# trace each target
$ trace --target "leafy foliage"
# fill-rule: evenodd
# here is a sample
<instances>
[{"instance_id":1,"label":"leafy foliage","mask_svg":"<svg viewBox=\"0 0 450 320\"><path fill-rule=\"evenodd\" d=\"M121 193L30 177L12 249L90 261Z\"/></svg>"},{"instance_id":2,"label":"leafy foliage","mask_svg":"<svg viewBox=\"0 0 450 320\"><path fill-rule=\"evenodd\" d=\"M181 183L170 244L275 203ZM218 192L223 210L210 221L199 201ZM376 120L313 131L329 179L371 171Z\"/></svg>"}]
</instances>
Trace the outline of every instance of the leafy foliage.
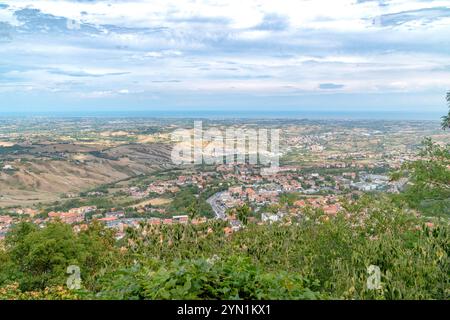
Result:
<instances>
[{"instance_id":1,"label":"leafy foliage","mask_svg":"<svg viewBox=\"0 0 450 320\"><path fill-rule=\"evenodd\" d=\"M7 267L7 276L0 277L1 298L26 298L33 292L32 297L66 298L66 294L54 295L65 280L64 268L69 264L75 263L81 266L85 292L70 292L80 299L311 299L319 298L348 299L448 299L450 295L449 270L450 241L448 220L434 219L432 224L408 210L402 208L386 195L370 195L344 204L344 210L334 217L325 216L320 210L307 209L300 224L276 223L269 225L248 224L246 228L230 236L224 232L225 222L213 221L198 225L142 225L136 229L128 229L126 237L114 247L108 237L100 227L74 235L69 227L58 224L50 225L40 231L24 223L10 233L5 249L0 256L0 262ZM367 289L367 267L372 264L381 267L381 290ZM21 286L12 290L16 282ZM38 243L45 243L46 250ZM0 275L6 271L2 268Z\"/></svg>"},{"instance_id":2,"label":"leafy foliage","mask_svg":"<svg viewBox=\"0 0 450 320\"><path fill-rule=\"evenodd\" d=\"M86 231L75 234L69 225L58 222L48 224L45 228L40 229L32 223L22 222L13 227L6 239L6 251L8 259L1 273L4 281L8 279L18 283L20 290L31 291L64 284L67 277L66 270L69 265L76 265L80 267L87 286L91 285L92 278L105 264L109 255L114 252L114 237L98 225L94 225Z\"/></svg>"},{"instance_id":3,"label":"leafy foliage","mask_svg":"<svg viewBox=\"0 0 450 320\"><path fill-rule=\"evenodd\" d=\"M245 204L241 206L237 208L236 208L235 212L238 219L240 221L245 225L248 223L248 217L250 216L251 212L251 211L250 207L246 204Z\"/></svg>"},{"instance_id":4,"label":"leafy foliage","mask_svg":"<svg viewBox=\"0 0 450 320\"><path fill-rule=\"evenodd\" d=\"M424 146L420 154L421 159L407 163L403 166L402 171L395 174L394 179L398 179L402 175L406 176L409 181L408 187L402 196L413 208L419 209L425 213L435 215L448 216L450 213L450 144L443 146L433 143L430 139L426 139L423 144Z\"/></svg>"},{"instance_id":5,"label":"leafy foliage","mask_svg":"<svg viewBox=\"0 0 450 320\"><path fill-rule=\"evenodd\" d=\"M165 266L159 261L150 261L141 266L137 266L123 271L110 282L105 290L100 293L100 297L111 299L225 299L312 299L318 298L318 293L311 291L308 286L317 286L316 282L312 283L298 275L282 272L264 273L261 268L252 263L250 259L240 256L231 256L223 261L215 255L212 259L182 260L176 260Z\"/></svg>"},{"instance_id":6,"label":"leafy foliage","mask_svg":"<svg viewBox=\"0 0 450 320\"><path fill-rule=\"evenodd\" d=\"M13 283L0 288L0 300L76 300L81 299L79 295L62 286L55 286L47 288L43 290L35 291L21 291L17 283Z\"/></svg>"},{"instance_id":7,"label":"leafy foliage","mask_svg":"<svg viewBox=\"0 0 450 320\"><path fill-rule=\"evenodd\" d=\"M171 214L177 215L184 214L190 215L199 216L213 217L213 213L210 205L206 202L207 196L205 193L200 193L198 188L189 186L184 188L179 192L174 195L173 200L168 206L167 211Z\"/></svg>"},{"instance_id":8,"label":"leafy foliage","mask_svg":"<svg viewBox=\"0 0 450 320\"><path fill-rule=\"evenodd\" d=\"M442 129L447 130L445 129L450 129L450 91L448 91L446 96L446 100L449 107L449 110L448 115L442 117L442 125L441 123Z\"/></svg>"}]
</instances>

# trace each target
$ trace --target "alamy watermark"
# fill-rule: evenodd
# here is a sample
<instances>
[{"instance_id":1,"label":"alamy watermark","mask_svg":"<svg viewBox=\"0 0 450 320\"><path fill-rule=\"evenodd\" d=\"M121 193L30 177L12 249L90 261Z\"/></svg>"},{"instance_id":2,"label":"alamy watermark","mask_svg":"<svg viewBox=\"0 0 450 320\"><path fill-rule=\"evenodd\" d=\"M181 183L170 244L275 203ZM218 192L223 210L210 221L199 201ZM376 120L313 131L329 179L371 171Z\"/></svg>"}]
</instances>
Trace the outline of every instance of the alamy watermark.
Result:
<instances>
[{"instance_id":1,"label":"alamy watermark","mask_svg":"<svg viewBox=\"0 0 450 320\"><path fill-rule=\"evenodd\" d=\"M67 287L71 290L77 290L81 289L81 276L80 267L76 265L70 265L69 267L68 265L66 272L69 276L67 279L66 283Z\"/></svg>"},{"instance_id":2,"label":"alamy watermark","mask_svg":"<svg viewBox=\"0 0 450 320\"><path fill-rule=\"evenodd\" d=\"M260 165L264 167L261 171L261 174L266 175L276 173L279 167L279 143L280 129L265 129L261 128L255 129L245 129L237 127L229 127L224 130L220 130L216 128L210 128L204 131L202 121L194 121L194 129L179 129L174 131L171 136L172 141L176 143L172 151L171 156L172 162L177 165L190 164L205 164L209 165L230 164L243 164Z\"/></svg>"},{"instance_id":3,"label":"alamy watermark","mask_svg":"<svg viewBox=\"0 0 450 320\"><path fill-rule=\"evenodd\" d=\"M371 290L377 290L381 289L381 271L379 267L375 265L371 265L367 268L367 272L369 276L366 283L368 289Z\"/></svg>"}]
</instances>

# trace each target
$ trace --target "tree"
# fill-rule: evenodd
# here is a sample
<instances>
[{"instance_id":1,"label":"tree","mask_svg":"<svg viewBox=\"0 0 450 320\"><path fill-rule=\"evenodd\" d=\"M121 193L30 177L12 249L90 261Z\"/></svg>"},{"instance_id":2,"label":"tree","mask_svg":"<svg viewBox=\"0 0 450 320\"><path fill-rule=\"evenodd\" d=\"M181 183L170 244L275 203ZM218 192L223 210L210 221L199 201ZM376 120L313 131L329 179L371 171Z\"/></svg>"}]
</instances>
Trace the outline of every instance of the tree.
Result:
<instances>
[{"instance_id":1,"label":"tree","mask_svg":"<svg viewBox=\"0 0 450 320\"><path fill-rule=\"evenodd\" d=\"M247 224L248 220L248 216L250 215L251 211L250 207L246 204L243 205L243 206L236 208L236 214L238 219L245 225Z\"/></svg>"},{"instance_id":2,"label":"tree","mask_svg":"<svg viewBox=\"0 0 450 320\"><path fill-rule=\"evenodd\" d=\"M17 277L19 281L21 290L42 289L49 285L63 284L67 267L70 265L80 265L79 254L83 249L75 240L70 226L59 223L54 223L41 230L36 230L26 233L22 232L28 228L28 224L19 225L16 229L11 232L7 240L8 248L12 261L16 264L16 272L13 276Z\"/></svg>"},{"instance_id":3,"label":"tree","mask_svg":"<svg viewBox=\"0 0 450 320\"><path fill-rule=\"evenodd\" d=\"M199 206L198 200L194 200L189 206L188 208L187 206L187 211L190 219L192 220L197 218L200 216L199 209L198 210Z\"/></svg>"},{"instance_id":4,"label":"tree","mask_svg":"<svg viewBox=\"0 0 450 320\"><path fill-rule=\"evenodd\" d=\"M420 159L403 164L402 171L394 173L393 178L395 180L405 175L408 179L409 183L405 191L402 195L411 206L424 212L434 215L448 214L450 210L450 145L442 146L433 142L429 137L423 141L423 147L420 153Z\"/></svg>"},{"instance_id":5,"label":"tree","mask_svg":"<svg viewBox=\"0 0 450 320\"><path fill-rule=\"evenodd\" d=\"M292 206L297 199L297 194L293 193L284 193L280 195L280 202L279 200L280 205L287 205Z\"/></svg>"},{"instance_id":6,"label":"tree","mask_svg":"<svg viewBox=\"0 0 450 320\"><path fill-rule=\"evenodd\" d=\"M446 99L449 109L448 115L442 117L442 121L441 125L443 130L450 129L450 91L448 91L446 97Z\"/></svg>"},{"instance_id":7,"label":"tree","mask_svg":"<svg viewBox=\"0 0 450 320\"><path fill-rule=\"evenodd\" d=\"M107 265L109 256L114 253L114 239L110 233L101 226L94 224L89 229L78 234L74 233L71 226L60 222L49 223L45 228L40 229L28 222L21 222L12 228L6 239L6 252L12 264L6 271L8 278L18 283L21 290L27 291L43 289L47 287L64 285L68 275L66 273L68 266L73 265L80 267L82 279L86 284L90 282L92 277L105 265Z\"/></svg>"}]
</instances>

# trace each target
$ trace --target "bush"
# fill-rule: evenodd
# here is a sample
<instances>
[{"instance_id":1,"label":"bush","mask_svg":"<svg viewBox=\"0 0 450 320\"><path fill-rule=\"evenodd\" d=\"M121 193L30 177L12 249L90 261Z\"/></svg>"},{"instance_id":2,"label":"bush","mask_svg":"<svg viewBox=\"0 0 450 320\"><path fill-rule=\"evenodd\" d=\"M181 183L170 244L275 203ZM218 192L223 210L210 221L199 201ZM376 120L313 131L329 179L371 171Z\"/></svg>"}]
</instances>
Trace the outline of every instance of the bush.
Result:
<instances>
[{"instance_id":1,"label":"bush","mask_svg":"<svg viewBox=\"0 0 450 320\"><path fill-rule=\"evenodd\" d=\"M115 251L114 246L114 237L98 225L92 225L88 230L75 234L69 225L58 222L48 224L45 228L40 229L32 223L23 222L14 226L7 236L6 241L6 253L8 257L8 263L0 272L0 280L18 282L20 290L25 291L42 290L48 287L63 285L68 277L66 270L69 265L76 265L80 267L82 278L86 285L92 284L93 278L104 266Z\"/></svg>"},{"instance_id":2,"label":"bush","mask_svg":"<svg viewBox=\"0 0 450 320\"><path fill-rule=\"evenodd\" d=\"M20 290L18 283L13 283L0 288L0 300L77 300L80 298L77 294L70 291L62 286L50 287L43 290L37 291L32 291L24 292Z\"/></svg>"},{"instance_id":3,"label":"bush","mask_svg":"<svg viewBox=\"0 0 450 320\"><path fill-rule=\"evenodd\" d=\"M112 299L224 299L232 300L241 299L315 299L319 297L318 293L309 288L317 288L317 282L312 282L298 275L281 272L271 273L263 272L261 268L252 263L250 259L239 256L232 256L222 261L216 256L211 259L183 260L176 260L166 266L159 261L148 262L142 266L138 266L124 271L108 281L108 287L101 293L100 297Z\"/></svg>"}]
</instances>

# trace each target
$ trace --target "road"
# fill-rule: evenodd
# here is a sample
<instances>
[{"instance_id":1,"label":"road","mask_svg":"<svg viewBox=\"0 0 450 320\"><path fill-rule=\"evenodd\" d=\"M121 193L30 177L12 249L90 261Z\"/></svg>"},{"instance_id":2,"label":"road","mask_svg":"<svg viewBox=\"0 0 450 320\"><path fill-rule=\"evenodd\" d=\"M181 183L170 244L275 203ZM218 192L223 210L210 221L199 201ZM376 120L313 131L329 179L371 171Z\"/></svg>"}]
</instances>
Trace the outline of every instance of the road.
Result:
<instances>
[{"instance_id":1,"label":"road","mask_svg":"<svg viewBox=\"0 0 450 320\"><path fill-rule=\"evenodd\" d=\"M225 192L223 191L218 193L217 193L207 199L207 204L208 202L211 206L216 216L216 219L219 219L226 220L226 207L221 203L220 198Z\"/></svg>"},{"instance_id":2,"label":"road","mask_svg":"<svg viewBox=\"0 0 450 320\"><path fill-rule=\"evenodd\" d=\"M217 193L207 199L207 201L211 206L216 216L216 219L227 220L226 209L227 209L222 203L219 198L227 191L223 191L218 193ZM233 229L234 230L240 230L243 226L241 221L237 220L232 220L228 222L230 223L230 225Z\"/></svg>"}]
</instances>

